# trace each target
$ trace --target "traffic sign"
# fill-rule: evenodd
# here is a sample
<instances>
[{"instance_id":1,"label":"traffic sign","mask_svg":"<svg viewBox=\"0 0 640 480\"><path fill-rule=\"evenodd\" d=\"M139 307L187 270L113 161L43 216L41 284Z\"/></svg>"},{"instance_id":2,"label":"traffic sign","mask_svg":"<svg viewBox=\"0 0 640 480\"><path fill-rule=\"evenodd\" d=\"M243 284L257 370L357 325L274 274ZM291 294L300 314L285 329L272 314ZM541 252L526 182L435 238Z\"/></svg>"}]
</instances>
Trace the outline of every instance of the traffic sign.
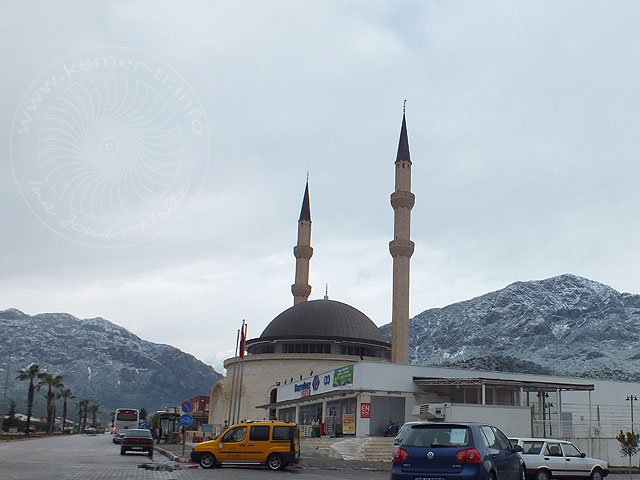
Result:
<instances>
[{"instance_id":1,"label":"traffic sign","mask_svg":"<svg viewBox=\"0 0 640 480\"><path fill-rule=\"evenodd\" d=\"M194 406L192 402L188 401L184 401L181 406L182 411L187 414L189 414L193 412L194 408Z\"/></svg>"},{"instance_id":2,"label":"traffic sign","mask_svg":"<svg viewBox=\"0 0 640 480\"><path fill-rule=\"evenodd\" d=\"M151 429L151 421L149 420L145 420L141 422L140 423L139 428L144 429Z\"/></svg>"},{"instance_id":3,"label":"traffic sign","mask_svg":"<svg viewBox=\"0 0 640 480\"><path fill-rule=\"evenodd\" d=\"M187 414L185 413L180 416L179 424L184 427L188 427L192 425L194 420L192 416L193 415Z\"/></svg>"}]
</instances>

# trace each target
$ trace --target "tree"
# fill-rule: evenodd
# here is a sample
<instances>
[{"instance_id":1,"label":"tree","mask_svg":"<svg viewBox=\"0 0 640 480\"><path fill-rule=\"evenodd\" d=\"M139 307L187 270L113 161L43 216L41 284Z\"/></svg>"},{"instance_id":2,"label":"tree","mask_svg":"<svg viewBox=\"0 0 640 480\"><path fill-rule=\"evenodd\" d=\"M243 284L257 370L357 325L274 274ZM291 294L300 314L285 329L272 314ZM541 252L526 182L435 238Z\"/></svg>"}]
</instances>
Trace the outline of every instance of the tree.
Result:
<instances>
[{"instance_id":1,"label":"tree","mask_svg":"<svg viewBox=\"0 0 640 480\"><path fill-rule=\"evenodd\" d=\"M28 391L27 414L26 427L25 431L26 435L30 435L31 420L35 390L39 390L40 386L35 381L42 372L38 364L33 363L26 368L27 369L17 371L19 374L17 379L21 381L29 381Z\"/></svg>"},{"instance_id":2,"label":"tree","mask_svg":"<svg viewBox=\"0 0 640 480\"><path fill-rule=\"evenodd\" d=\"M139 414L140 420L147 420L148 414L148 409L147 411L146 407L142 407Z\"/></svg>"},{"instance_id":3,"label":"tree","mask_svg":"<svg viewBox=\"0 0 640 480\"><path fill-rule=\"evenodd\" d=\"M18 422L17 423L16 412L16 402L12 399L11 399L8 412L8 417L4 423L2 425L7 427L7 431L10 427L16 427Z\"/></svg>"},{"instance_id":4,"label":"tree","mask_svg":"<svg viewBox=\"0 0 640 480\"><path fill-rule=\"evenodd\" d=\"M38 375L40 381L39 384L48 388L46 396L47 404L47 433L53 433L54 427L54 420L55 394L54 389L58 389L63 387L63 376L44 372L43 372Z\"/></svg>"},{"instance_id":5,"label":"tree","mask_svg":"<svg viewBox=\"0 0 640 480\"><path fill-rule=\"evenodd\" d=\"M85 429L86 425L87 413L87 409L89 404L89 400L84 399L77 402L78 409L78 434Z\"/></svg>"},{"instance_id":6,"label":"tree","mask_svg":"<svg viewBox=\"0 0 640 480\"><path fill-rule=\"evenodd\" d=\"M61 388L59 392L57 393L57 397L63 399L63 410L62 431L64 432L66 428L66 424L68 409L68 400L76 397L72 395L72 391L68 388Z\"/></svg>"},{"instance_id":7,"label":"tree","mask_svg":"<svg viewBox=\"0 0 640 480\"><path fill-rule=\"evenodd\" d=\"M638 452L639 448L640 438L640 434L628 432L624 433L621 429L620 432L616 435L616 439L620 445L620 452L623 456L627 456L629 460L629 474L630 480L632 477L631 468L632 460L632 456Z\"/></svg>"},{"instance_id":8,"label":"tree","mask_svg":"<svg viewBox=\"0 0 640 480\"><path fill-rule=\"evenodd\" d=\"M91 413L92 417L92 421L91 426L95 427L97 424L97 415L99 411L99 407L100 408L98 404L90 404L88 407L88 411Z\"/></svg>"}]
</instances>

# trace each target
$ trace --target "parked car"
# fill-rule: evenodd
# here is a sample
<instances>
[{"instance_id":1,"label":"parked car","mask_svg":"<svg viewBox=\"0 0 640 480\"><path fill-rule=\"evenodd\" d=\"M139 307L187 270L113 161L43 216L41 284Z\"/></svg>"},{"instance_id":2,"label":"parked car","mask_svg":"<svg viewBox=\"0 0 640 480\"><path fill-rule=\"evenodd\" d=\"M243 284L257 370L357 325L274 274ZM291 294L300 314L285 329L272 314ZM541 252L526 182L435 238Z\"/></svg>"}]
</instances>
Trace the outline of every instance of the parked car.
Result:
<instances>
[{"instance_id":1,"label":"parked car","mask_svg":"<svg viewBox=\"0 0 640 480\"><path fill-rule=\"evenodd\" d=\"M230 427L214 440L207 441L196 444L191 453L191 459L205 469L214 467L226 462L235 463L264 463L270 470L281 470L291 463L298 463L300 456L300 446L298 426L294 423L275 421L256 421L239 423Z\"/></svg>"},{"instance_id":2,"label":"parked car","mask_svg":"<svg viewBox=\"0 0 640 480\"><path fill-rule=\"evenodd\" d=\"M571 442L560 440L540 438L513 438L511 442L522 447L521 456L525 465L528 478L539 480L548 480L552 478L588 478L592 480L602 480L609 472L608 462L602 460L588 457L583 453Z\"/></svg>"},{"instance_id":3,"label":"parked car","mask_svg":"<svg viewBox=\"0 0 640 480\"><path fill-rule=\"evenodd\" d=\"M407 433L394 455L390 480L414 480L418 479L445 480L524 480L525 472L522 460L518 453L522 447L510 443L507 437L494 426L478 423L420 423L410 425Z\"/></svg>"},{"instance_id":4,"label":"parked car","mask_svg":"<svg viewBox=\"0 0 640 480\"><path fill-rule=\"evenodd\" d=\"M120 454L123 455L129 451L133 451L146 452L152 459L154 448L154 441L150 430L146 429L127 429L125 432L121 442Z\"/></svg>"},{"instance_id":5,"label":"parked car","mask_svg":"<svg viewBox=\"0 0 640 480\"><path fill-rule=\"evenodd\" d=\"M85 433L88 435L96 435L97 433L96 429L93 427L88 427L85 429Z\"/></svg>"},{"instance_id":6,"label":"parked car","mask_svg":"<svg viewBox=\"0 0 640 480\"><path fill-rule=\"evenodd\" d=\"M120 432L117 432L113 435L112 442L116 444L121 444L121 442L124 436L124 431Z\"/></svg>"},{"instance_id":7,"label":"parked car","mask_svg":"<svg viewBox=\"0 0 640 480\"><path fill-rule=\"evenodd\" d=\"M407 434L410 429L412 425L423 423L427 423L424 421L410 421L412 422L407 422L402 425L399 430L393 441L394 451L402 442L402 441Z\"/></svg>"}]
</instances>

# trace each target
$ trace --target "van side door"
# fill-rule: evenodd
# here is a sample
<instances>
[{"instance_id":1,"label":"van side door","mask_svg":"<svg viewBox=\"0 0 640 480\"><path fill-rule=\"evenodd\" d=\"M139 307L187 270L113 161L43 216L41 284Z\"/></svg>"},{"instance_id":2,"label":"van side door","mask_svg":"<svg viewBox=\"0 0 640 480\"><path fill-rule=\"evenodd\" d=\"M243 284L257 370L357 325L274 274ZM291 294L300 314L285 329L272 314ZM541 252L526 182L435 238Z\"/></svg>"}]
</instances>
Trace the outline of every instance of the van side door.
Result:
<instances>
[{"instance_id":1,"label":"van side door","mask_svg":"<svg viewBox=\"0 0 640 480\"><path fill-rule=\"evenodd\" d=\"M244 442L247 444L242 449L246 460L258 462L265 462L270 448L270 433L271 427L268 425L251 425L250 429L248 442Z\"/></svg>"}]
</instances>

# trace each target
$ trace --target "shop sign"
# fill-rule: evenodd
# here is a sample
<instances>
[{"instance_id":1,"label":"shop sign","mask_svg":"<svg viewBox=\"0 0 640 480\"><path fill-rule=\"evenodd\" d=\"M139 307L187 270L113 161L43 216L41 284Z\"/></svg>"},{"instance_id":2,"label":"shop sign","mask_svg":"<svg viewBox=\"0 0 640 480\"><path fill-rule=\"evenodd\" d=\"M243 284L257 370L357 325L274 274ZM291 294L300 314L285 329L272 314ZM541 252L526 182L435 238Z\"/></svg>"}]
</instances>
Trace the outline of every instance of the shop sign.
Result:
<instances>
[{"instance_id":1,"label":"shop sign","mask_svg":"<svg viewBox=\"0 0 640 480\"><path fill-rule=\"evenodd\" d=\"M349 366L342 367L334 370L333 386L337 387L354 383L353 382L353 373L354 369L353 365L347 365Z\"/></svg>"},{"instance_id":2,"label":"shop sign","mask_svg":"<svg viewBox=\"0 0 640 480\"><path fill-rule=\"evenodd\" d=\"M367 402L367 403L362 402L364 403L361 403L360 412L360 417L364 419L365 418L370 418L370 414L371 404Z\"/></svg>"},{"instance_id":3,"label":"shop sign","mask_svg":"<svg viewBox=\"0 0 640 480\"><path fill-rule=\"evenodd\" d=\"M355 414L343 414L342 419L343 417L343 434L354 434L356 433L355 422Z\"/></svg>"},{"instance_id":4,"label":"shop sign","mask_svg":"<svg viewBox=\"0 0 640 480\"><path fill-rule=\"evenodd\" d=\"M306 389L301 392L301 397L309 397L311 394L311 389Z\"/></svg>"},{"instance_id":5,"label":"shop sign","mask_svg":"<svg viewBox=\"0 0 640 480\"><path fill-rule=\"evenodd\" d=\"M306 382L296 383L294 386L294 390L295 392L299 392L303 391L308 390L311 388L311 382L305 381Z\"/></svg>"}]
</instances>

